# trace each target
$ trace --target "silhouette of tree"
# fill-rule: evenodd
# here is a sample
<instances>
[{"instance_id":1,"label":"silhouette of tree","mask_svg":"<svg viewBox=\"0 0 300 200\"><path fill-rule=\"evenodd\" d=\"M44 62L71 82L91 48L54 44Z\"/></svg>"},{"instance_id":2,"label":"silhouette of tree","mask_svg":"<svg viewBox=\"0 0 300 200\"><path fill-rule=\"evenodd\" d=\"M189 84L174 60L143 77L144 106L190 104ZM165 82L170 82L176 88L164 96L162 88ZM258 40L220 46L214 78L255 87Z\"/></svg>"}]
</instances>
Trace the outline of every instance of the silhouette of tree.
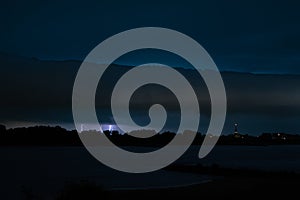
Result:
<instances>
[{"instance_id":1,"label":"silhouette of tree","mask_svg":"<svg viewBox=\"0 0 300 200\"><path fill-rule=\"evenodd\" d=\"M4 134L6 131L6 127L4 125L0 125L0 134Z\"/></svg>"},{"instance_id":2,"label":"silhouette of tree","mask_svg":"<svg viewBox=\"0 0 300 200\"><path fill-rule=\"evenodd\" d=\"M122 134L117 131L111 131L107 130L102 133L95 131L85 131L78 134L75 130L67 130L59 126L52 127L48 126L37 126L25 128L25 127L10 129L6 129L6 127L0 124L0 145L29 145L62 146L81 146L82 143L79 137L79 134L85 134L90 135L91 137L95 136L96 140L98 134L103 137L105 136L117 146L142 146L161 147L166 145L173 139L176 134L168 131L161 133L155 134L146 138L140 138L132 136L126 133ZM226 145L260 145L283 144L300 144L300 135L295 134L277 133L263 133L258 137L247 135L242 135L237 139L233 134L220 136L217 144ZM201 145L204 139L205 135L198 133L193 141L193 145Z\"/></svg>"}]
</instances>

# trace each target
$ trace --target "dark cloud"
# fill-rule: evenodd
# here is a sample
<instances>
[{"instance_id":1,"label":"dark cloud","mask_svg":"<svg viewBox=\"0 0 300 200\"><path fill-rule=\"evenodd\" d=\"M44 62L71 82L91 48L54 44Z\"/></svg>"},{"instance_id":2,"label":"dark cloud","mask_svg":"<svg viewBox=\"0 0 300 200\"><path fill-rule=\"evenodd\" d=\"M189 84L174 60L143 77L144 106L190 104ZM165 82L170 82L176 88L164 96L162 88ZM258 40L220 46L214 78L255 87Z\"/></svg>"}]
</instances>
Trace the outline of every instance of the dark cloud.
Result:
<instances>
[{"instance_id":1,"label":"dark cloud","mask_svg":"<svg viewBox=\"0 0 300 200\"><path fill-rule=\"evenodd\" d=\"M1 95L0 102L0 123L10 124L14 123L19 124L26 124L25 122L68 125L72 124L72 106L71 102L73 85L77 71L80 65L79 61L42 61L31 59L13 58L11 59L1 60L1 65L7 67L0 70L0 91ZM300 133L298 124L300 109L300 75L262 75L246 73L224 72L222 74L226 90L228 102L228 108L226 125L223 133L230 133L233 123L238 122L241 124L241 130L247 133L256 134L266 131L289 131L293 133ZM173 114L178 110L178 104L176 100L172 100L173 96L168 94L166 90L154 88L145 90L140 90L134 97L132 105L132 109L144 109L148 110L147 106L157 103L161 103L167 105ZM103 115L103 109L108 111L110 103L110 95L115 83L122 74L126 72L128 67L122 66L114 66L108 71L103 80L102 90L97 92L96 101L97 108L102 115L104 121L110 121L111 113L107 111ZM194 87L197 92L201 109L202 121L201 131L205 130L210 117L210 99L206 88L200 76L194 70L188 69L178 69L181 74L185 75ZM142 113L147 115L147 111Z\"/></svg>"},{"instance_id":2,"label":"dark cloud","mask_svg":"<svg viewBox=\"0 0 300 200\"><path fill-rule=\"evenodd\" d=\"M228 107L229 111L225 128L225 132L230 132L232 123L238 120L246 132L260 132L266 130L280 130L294 132L299 132L297 125L299 109L299 98L300 51L300 5L299 1L288 0L284 1L260 1L256 0L236 1L170 1L120 1L114 0L106 1L79 1L73 0L61 1L14 0L2 2L0 9L0 21L1 25L0 40L0 51L27 57L36 57L40 59L31 59L1 54L0 65L0 90L1 94L0 103L0 122L9 121L37 121L51 123L72 123L71 106L71 98L73 82L80 62L71 61L55 62L50 60L83 59L95 46L108 37L125 30L138 27L149 26L156 26L174 29L189 35L200 43L210 54L219 68L223 71L244 72L242 73L223 73L229 103ZM138 57L130 57L124 60L125 64L138 63L146 60L149 55L137 54ZM180 61L164 55L159 54L155 59L167 62L173 66L181 65ZM204 107L208 107L208 97L200 100ZM39 61L44 58L51 61ZM275 74L291 74L289 75L273 75ZM272 75L257 75L259 74L274 74ZM209 109L203 110L209 113ZM252 72L257 74L248 74Z\"/></svg>"},{"instance_id":3,"label":"dark cloud","mask_svg":"<svg viewBox=\"0 0 300 200\"><path fill-rule=\"evenodd\" d=\"M208 50L222 70L244 71L262 73L266 72L277 73L299 73L299 36L300 30L299 22L300 16L299 12L300 2L291 0L283 1L252 1L216 1L151 1L147 2L135 1L75 1L36 1L32 0L26 1L8 1L1 6L0 16L2 27L0 35L0 50L26 56L47 59L82 59L94 47L109 36L128 29L143 26L160 26L175 29L193 37Z\"/></svg>"}]
</instances>

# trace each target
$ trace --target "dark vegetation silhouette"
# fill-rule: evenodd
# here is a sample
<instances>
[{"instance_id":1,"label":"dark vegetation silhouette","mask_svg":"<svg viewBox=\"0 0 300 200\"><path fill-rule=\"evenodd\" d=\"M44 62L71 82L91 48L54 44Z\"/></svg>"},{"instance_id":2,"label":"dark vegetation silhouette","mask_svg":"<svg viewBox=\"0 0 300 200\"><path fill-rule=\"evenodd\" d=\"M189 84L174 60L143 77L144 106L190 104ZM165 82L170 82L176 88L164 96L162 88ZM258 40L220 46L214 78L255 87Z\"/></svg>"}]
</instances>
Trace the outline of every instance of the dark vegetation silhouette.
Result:
<instances>
[{"instance_id":1,"label":"dark vegetation silhouette","mask_svg":"<svg viewBox=\"0 0 300 200\"><path fill-rule=\"evenodd\" d=\"M160 147L169 143L176 134L172 132L166 132L160 133L148 138L137 138L126 134L121 134L117 131L110 131L106 130L102 133L93 131L84 131L78 134L76 130L67 130L58 126L53 127L47 126L39 126L8 129L4 126L0 124L0 145L13 145L45 146L82 146L82 143L79 137L79 134L91 135L96 133L103 137L104 135L110 139L115 144L119 146L149 146ZM263 133L259 136L243 135L241 134L237 135L233 134L220 136L218 143L220 145L270 145L293 144L300 144L300 135L296 134L276 133ZM205 136L204 134L198 133L193 141L193 145L201 145ZM211 138L216 136L210 135Z\"/></svg>"},{"instance_id":2,"label":"dark vegetation silhouette","mask_svg":"<svg viewBox=\"0 0 300 200\"><path fill-rule=\"evenodd\" d=\"M66 184L62 190L61 190L57 196L56 200L76 200L89 199L91 200L96 199L108 199L108 192L106 191L100 186L93 182L83 180L78 182L73 182Z\"/></svg>"}]
</instances>

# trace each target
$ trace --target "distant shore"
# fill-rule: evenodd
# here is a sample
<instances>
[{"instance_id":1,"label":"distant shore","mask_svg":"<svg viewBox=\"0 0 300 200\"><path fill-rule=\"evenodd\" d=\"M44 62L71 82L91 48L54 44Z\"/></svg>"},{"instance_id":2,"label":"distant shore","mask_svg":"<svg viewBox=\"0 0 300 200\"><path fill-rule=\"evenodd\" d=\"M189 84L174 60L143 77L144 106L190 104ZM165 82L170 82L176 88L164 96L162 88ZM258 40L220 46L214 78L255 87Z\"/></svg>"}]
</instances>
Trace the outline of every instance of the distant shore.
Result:
<instances>
[{"instance_id":1,"label":"distant shore","mask_svg":"<svg viewBox=\"0 0 300 200\"><path fill-rule=\"evenodd\" d=\"M128 134L121 134L117 131L109 131L107 130L102 133L95 131L85 131L78 134L76 130L69 131L58 126L54 127L46 126L35 126L35 127L7 129L2 125L0 125L0 146L83 146L79 136L79 135L87 137L97 137L96 140L100 137L107 137L115 144L119 146L130 146L153 147L161 147L169 143L177 133L169 132L165 132L156 134L148 138L141 138L133 137ZM278 145L290 145L300 144L300 135L296 134L276 133L263 133L259 136L243 135L245 134L233 133L235 134L221 135L218 139L218 145L242 145L255 146ZM198 132L193 142L193 145L201 145L206 135L199 133ZM210 135L210 137L216 137L218 136ZM185 136L185 133L180 135Z\"/></svg>"}]
</instances>

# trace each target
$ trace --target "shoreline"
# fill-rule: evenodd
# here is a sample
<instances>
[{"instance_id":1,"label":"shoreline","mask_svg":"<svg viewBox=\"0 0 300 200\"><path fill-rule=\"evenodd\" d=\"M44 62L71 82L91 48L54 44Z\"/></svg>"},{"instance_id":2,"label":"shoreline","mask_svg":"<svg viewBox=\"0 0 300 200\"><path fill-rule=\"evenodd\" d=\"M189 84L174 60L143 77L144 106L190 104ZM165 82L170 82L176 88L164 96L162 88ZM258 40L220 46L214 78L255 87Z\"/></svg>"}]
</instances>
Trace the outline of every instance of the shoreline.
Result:
<instances>
[{"instance_id":1,"label":"shoreline","mask_svg":"<svg viewBox=\"0 0 300 200\"><path fill-rule=\"evenodd\" d=\"M159 198L163 198L161 197L180 199L178 198L197 197L203 197L229 199L259 199L263 197L278 199L278 197L284 197L286 200L298 194L300 178L300 174L293 175L292 173L280 172L264 172L256 170L249 174L247 170L226 169L231 173L226 172L226 170L222 172L220 170L217 174L223 177L205 183L183 187L176 187L159 189L139 190L120 190L109 193L109 199L124 198L128 199ZM189 171L187 172L197 174L198 173ZM188 171L184 170L183 173ZM215 175L217 171L213 174Z\"/></svg>"},{"instance_id":2,"label":"shoreline","mask_svg":"<svg viewBox=\"0 0 300 200\"><path fill-rule=\"evenodd\" d=\"M181 184L169 186L153 186L138 188L139 187L133 188L117 188L107 189L106 191L137 191L158 190L169 189L184 188L196 186L207 183L212 182L215 180L204 180L200 182L191 183L187 184Z\"/></svg>"}]
</instances>

